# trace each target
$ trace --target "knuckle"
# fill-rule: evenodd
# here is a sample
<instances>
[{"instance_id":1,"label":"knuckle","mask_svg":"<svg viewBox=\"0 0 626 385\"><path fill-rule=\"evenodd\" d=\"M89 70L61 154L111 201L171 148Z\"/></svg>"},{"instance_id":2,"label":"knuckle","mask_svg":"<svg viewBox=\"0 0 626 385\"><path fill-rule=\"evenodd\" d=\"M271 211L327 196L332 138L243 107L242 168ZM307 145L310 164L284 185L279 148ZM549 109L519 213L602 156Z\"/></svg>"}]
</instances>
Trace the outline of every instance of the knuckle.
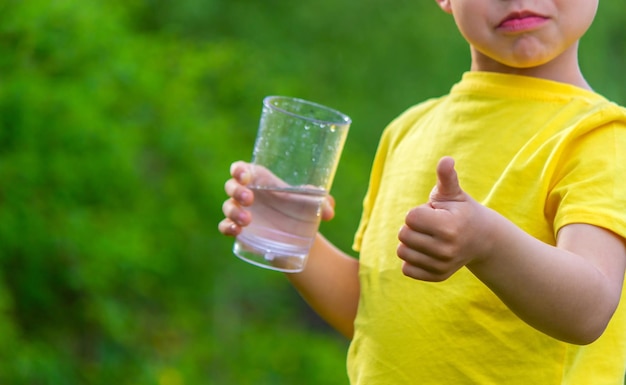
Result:
<instances>
[{"instance_id":1,"label":"knuckle","mask_svg":"<svg viewBox=\"0 0 626 385\"><path fill-rule=\"evenodd\" d=\"M234 191L236 188L235 181L232 179L230 179L226 181L224 185L224 191L225 191L227 195L232 196Z\"/></svg>"},{"instance_id":2,"label":"knuckle","mask_svg":"<svg viewBox=\"0 0 626 385\"><path fill-rule=\"evenodd\" d=\"M406 243L407 239L407 231L408 233L406 226L402 226L399 231L398 234L398 240L403 243Z\"/></svg>"},{"instance_id":3,"label":"knuckle","mask_svg":"<svg viewBox=\"0 0 626 385\"><path fill-rule=\"evenodd\" d=\"M449 270L448 266L446 263L439 261L439 263L436 263L432 265L430 271L434 276L438 277L442 277L448 274Z\"/></svg>"},{"instance_id":4,"label":"knuckle","mask_svg":"<svg viewBox=\"0 0 626 385\"><path fill-rule=\"evenodd\" d=\"M444 261L449 262L453 260L459 255L461 250L460 249L457 243L446 243L444 246L443 244L440 254L441 259Z\"/></svg>"},{"instance_id":5,"label":"knuckle","mask_svg":"<svg viewBox=\"0 0 626 385\"><path fill-rule=\"evenodd\" d=\"M441 230L441 238L447 241L453 241L459 238L462 233L462 229L456 226L448 226Z\"/></svg>"},{"instance_id":6,"label":"knuckle","mask_svg":"<svg viewBox=\"0 0 626 385\"><path fill-rule=\"evenodd\" d=\"M420 217L421 217L420 212L420 207L419 206L413 208L408 211L405 217L405 223L410 226L411 226L411 224L419 223Z\"/></svg>"},{"instance_id":7,"label":"knuckle","mask_svg":"<svg viewBox=\"0 0 626 385\"><path fill-rule=\"evenodd\" d=\"M235 224L226 219L225 219L220 222L218 226L218 230L223 234L229 236L233 235L237 235L237 229Z\"/></svg>"},{"instance_id":8,"label":"knuckle","mask_svg":"<svg viewBox=\"0 0 626 385\"><path fill-rule=\"evenodd\" d=\"M228 216L228 213L230 209L230 199L225 201L224 201L222 205L222 211L225 216Z\"/></svg>"},{"instance_id":9,"label":"knuckle","mask_svg":"<svg viewBox=\"0 0 626 385\"><path fill-rule=\"evenodd\" d=\"M397 248L396 251L397 256L401 259L406 261L408 259L407 252L408 248L402 243L400 243Z\"/></svg>"}]
</instances>

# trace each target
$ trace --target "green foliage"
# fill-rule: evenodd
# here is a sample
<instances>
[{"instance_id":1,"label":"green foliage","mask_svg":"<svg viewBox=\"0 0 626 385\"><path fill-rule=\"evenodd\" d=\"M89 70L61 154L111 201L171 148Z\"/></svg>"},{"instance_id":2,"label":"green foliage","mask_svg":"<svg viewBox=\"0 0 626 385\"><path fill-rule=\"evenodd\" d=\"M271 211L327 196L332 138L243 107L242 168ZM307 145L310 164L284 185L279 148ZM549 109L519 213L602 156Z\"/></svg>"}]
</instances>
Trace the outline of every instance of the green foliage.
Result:
<instances>
[{"instance_id":1,"label":"green foliage","mask_svg":"<svg viewBox=\"0 0 626 385\"><path fill-rule=\"evenodd\" d=\"M327 0L298 2L229 0L31 1L9 0L0 5L0 367L1 384L345 384L345 341L319 322L281 276L238 261L230 251L232 242L216 232L230 162L250 157L263 97L270 94L293 95L330 105L352 116L353 124L333 190L337 203L337 218L321 227L328 237L345 250L349 250L378 137L385 124L405 108L425 98L443 94L468 66L467 49L451 20L432 3L400 2L390 9L386 3ZM616 101L626 101L625 89L615 80L625 63L623 17L619 3L602 3L599 21L583 44L582 66L597 89Z\"/></svg>"}]
</instances>

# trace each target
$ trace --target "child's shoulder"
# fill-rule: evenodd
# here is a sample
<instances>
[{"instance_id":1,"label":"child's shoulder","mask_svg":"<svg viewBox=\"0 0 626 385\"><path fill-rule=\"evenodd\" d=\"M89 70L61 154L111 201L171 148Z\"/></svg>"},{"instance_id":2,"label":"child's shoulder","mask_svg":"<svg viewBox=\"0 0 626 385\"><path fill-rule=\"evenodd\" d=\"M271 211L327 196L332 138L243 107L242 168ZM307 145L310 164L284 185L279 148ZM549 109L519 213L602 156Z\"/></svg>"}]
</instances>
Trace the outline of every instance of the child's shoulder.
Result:
<instances>
[{"instance_id":1,"label":"child's shoulder","mask_svg":"<svg viewBox=\"0 0 626 385\"><path fill-rule=\"evenodd\" d=\"M428 113L445 99L447 95L444 96L436 97L425 100L417 104L410 107L403 112L397 119L413 119L418 118Z\"/></svg>"},{"instance_id":2,"label":"child's shoulder","mask_svg":"<svg viewBox=\"0 0 626 385\"><path fill-rule=\"evenodd\" d=\"M401 129L401 127L410 127L417 121L437 107L447 96L440 96L442 97L431 98L410 107L404 111L391 122L388 129L395 130Z\"/></svg>"},{"instance_id":3,"label":"child's shoulder","mask_svg":"<svg viewBox=\"0 0 626 385\"><path fill-rule=\"evenodd\" d=\"M440 96L442 97L431 98L412 106L405 110L393 120L389 124L385 129L382 136L382 143L392 146L400 142L416 123L421 120L427 115L433 112L447 96Z\"/></svg>"}]
</instances>

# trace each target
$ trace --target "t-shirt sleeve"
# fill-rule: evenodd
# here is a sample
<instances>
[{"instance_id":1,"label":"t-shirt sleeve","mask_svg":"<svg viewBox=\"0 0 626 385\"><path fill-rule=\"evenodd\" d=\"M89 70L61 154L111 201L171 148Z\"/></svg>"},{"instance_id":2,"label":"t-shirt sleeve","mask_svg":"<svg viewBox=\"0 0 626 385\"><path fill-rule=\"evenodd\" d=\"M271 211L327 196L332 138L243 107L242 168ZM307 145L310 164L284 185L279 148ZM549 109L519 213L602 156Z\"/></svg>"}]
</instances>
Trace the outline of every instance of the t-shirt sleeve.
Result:
<instances>
[{"instance_id":1,"label":"t-shirt sleeve","mask_svg":"<svg viewBox=\"0 0 626 385\"><path fill-rule=\"evenodd\" d=\"M547 213L554 212L554 227L555 235L565 225L576 223L586 223L607 229L626 239L626 122L621 121L610 123L590 131L576 139L569 148L554 180L554 186L551 190L546 207Z\"/></svg>"}]
</instances>

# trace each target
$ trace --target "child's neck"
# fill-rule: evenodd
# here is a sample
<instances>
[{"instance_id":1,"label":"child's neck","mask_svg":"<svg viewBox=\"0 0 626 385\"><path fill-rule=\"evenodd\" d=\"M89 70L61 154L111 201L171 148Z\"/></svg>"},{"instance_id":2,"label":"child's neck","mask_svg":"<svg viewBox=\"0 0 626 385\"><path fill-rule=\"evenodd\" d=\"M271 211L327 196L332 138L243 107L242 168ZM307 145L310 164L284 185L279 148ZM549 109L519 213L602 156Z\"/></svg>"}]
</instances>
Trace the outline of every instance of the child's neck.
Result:
<instances>
[{"instance_id":1,"label":"child's neck","mask_svg":"<svg viewBox=\"0 0 626 385\"><path fill-rule=\"evenodd\" d=\"M584 77L580 69L578 61L578 52L577 45L572 47L553 60L540 66L525 68L521 68L511 67L494 60L486 56L472 48L472 71L484 71L513 74L533 77L545 79L573 85L584 89L593 90Z\"/></svg>"}]
</instances>

